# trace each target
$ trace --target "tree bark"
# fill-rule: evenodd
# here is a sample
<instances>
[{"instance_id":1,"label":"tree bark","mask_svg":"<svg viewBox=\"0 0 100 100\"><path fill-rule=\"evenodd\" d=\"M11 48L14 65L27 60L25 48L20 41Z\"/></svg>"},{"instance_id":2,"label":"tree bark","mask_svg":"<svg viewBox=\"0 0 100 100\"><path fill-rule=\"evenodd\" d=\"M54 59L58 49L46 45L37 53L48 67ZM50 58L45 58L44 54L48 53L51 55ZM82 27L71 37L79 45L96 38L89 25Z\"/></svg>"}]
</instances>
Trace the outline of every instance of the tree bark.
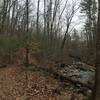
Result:
<instances>
[{"instance_id":1,"label":"tree bark","mask_svg":"<svg viewBox=\"0 0 100 100\"><path fill-rule=\"evenodd\" d=\"M29 27L29 2L30 1L26 0L26 32L28 35ZM29 62L29 45L27 40L26 45L26 65L28 68ZM28 37L27 36L27 38L28 38Z\"/></svg>"},{"instance_id":2,"label":"tree bark","mask_svg":"<svg viewBox=\"0 0 100 100\"><path fill-rule=\"evenodd\" d=\"M98 9L98 21L97 28L97 32L96 37L97 35L96 46L96 72L95 81L96 79L95 86L95 96L94 100L100 100L100 0L98 0L98 6L99 4Z\"/></svg>"},{"instance_id":3,"label":"tree bark","mask_svg":"<svg viewBox=\"0 0 100 100\"><path fill-rule=\"evenodd\" d=\"M39 31L39 12L40 4L40 0L38 0L37 9L37 16L36 27L36 31L38 37Z\"/></svg>"}]
</instances>

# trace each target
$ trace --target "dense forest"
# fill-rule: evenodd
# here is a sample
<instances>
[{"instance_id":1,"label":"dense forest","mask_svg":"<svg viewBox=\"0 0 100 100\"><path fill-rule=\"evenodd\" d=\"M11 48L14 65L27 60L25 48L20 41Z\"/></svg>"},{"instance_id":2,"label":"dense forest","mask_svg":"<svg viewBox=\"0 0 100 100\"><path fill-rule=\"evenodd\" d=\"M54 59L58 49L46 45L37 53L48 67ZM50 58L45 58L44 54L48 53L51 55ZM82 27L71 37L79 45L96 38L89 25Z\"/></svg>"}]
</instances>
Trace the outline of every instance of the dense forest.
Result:
<instances>
[{"instance_id":1,"label":"dense forest","mask_svg":"<svg viewBox=\"0 0 100 100\"><path fill-rule=\"evenodd\" d=\"M100 100L100 85L99 87L100 79L100 75L99 77L100 69L100 11L100 1L94 0L0 0L0 100Z\"/></svg>"}]
</instances>

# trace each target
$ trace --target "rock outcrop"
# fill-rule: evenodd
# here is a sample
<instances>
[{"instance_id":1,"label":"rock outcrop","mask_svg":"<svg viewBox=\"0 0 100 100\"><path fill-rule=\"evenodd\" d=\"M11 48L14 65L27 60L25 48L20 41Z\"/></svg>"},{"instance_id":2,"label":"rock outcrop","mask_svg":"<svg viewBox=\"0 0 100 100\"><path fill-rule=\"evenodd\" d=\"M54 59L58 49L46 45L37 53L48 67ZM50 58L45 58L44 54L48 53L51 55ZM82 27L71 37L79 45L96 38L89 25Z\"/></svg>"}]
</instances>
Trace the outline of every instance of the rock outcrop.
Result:
<instances>
[{"instance_id":1,"label":"rock outcrop","mask_svg":"<svg viewBox=\"0 0 100 100\"><path fill-rule=\"evenodd\" d=\"M75 81L77 85L81 84L79 85L83 84L85 86L86 86L90 88L93 88L94 82L95 78L94 80L95 76L95 68L84 63L78 62L74 62L73 64L67 65L62 66L64 67L60 66L59 70L58 68L58 73L67 79L69 79L73 81L74 83Z\"/></svg>"}]
</instances>

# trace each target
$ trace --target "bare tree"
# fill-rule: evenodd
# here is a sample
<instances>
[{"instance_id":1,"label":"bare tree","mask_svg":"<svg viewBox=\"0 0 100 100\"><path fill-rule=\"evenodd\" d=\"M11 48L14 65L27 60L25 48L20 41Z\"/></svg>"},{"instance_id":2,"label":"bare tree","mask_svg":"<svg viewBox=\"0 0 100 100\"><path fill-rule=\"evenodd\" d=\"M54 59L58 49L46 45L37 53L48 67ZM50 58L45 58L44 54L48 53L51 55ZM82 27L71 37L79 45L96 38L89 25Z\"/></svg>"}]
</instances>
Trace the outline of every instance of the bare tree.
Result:
<instances>
[{"instance_id":1,"label":"bare tree","mask_svg":"<svg viewBox=\"0 0 100 100\"><path fill-rule=\"evenodd\" d=\"M37 7L37 17L36 26L36 30L37 36L39 33L39 15L40 17L39 12L40 4L40 0L38 0Z\"/></svg>"},{"instance_id":2,"label":"bare tree","mask_svg":"<svg viewBox=\"0 0 100 100\"><path fill-rule=\"evenodd\" d=\"M4 0L3 2L3 6L2 15L2 19L0 31L3 30L5 22L7 15L7 13L8 1Z\"/></svg>"},{"instance_id":3,"label":"bare tree","mask_svg":"<svg viewBox=\"0 0 100 100\"><path fill-rule=\"evenodd\" d=\"M68 0L66 0L65 4L59 16L58 23L57 22L57 27L56 34L58 32L59 28L60 21L65 10L67 5Z\"/></svg>"},{"instance_id":4,"label":"bare tree","mask_svg":"<svg viewBox=\"0 0 100 100\"><path fill-rule=\"evenodd\" d=\"M44 36L46 33L46 0L44 0Z\"/></svg>"},{"instance_id":5,"label":"bare tree","mask_svg":"<svg viewBox=\"0 0 100 100\"><path fill-rule=\"evenodd\" d=\"M26 0L26 35L27 33L26 37L28 34L29 30L29 0ZM29 44L27 40L26 42L26 66L30 65L29 64ZM27 38L28 38L29 37L27 37Z\"/></svg>"},{"instance_id":6,"label":"bare tree","mask_svg":"<svg viewBox=\"0 0 100 100\"><path fill-rule=\"evenodd\" d=\"M61 47L63 50L66 40L66 35L68 34L70 26L72 22L73 18L75 14L79 8L78 6L76 9L76 2L73 2L71 6L71 8L69 8L69 11L67 7L66 13L65 17L66 15L66 29L64 35L63 41L62 42Z\"/></svg>"},{"instance_id":7,"label":"bare tree","mask_svg":"<svg viewBox=\"0 0 100 100\"><path fill-rule=\"evenodd\" d=\"M11 21L12 19L11 24L12 30L13 28L14 19L15 15L15 12L17 0L15 0L13 5L12 14L12 18Z\"/></svg>"}]
</instances>

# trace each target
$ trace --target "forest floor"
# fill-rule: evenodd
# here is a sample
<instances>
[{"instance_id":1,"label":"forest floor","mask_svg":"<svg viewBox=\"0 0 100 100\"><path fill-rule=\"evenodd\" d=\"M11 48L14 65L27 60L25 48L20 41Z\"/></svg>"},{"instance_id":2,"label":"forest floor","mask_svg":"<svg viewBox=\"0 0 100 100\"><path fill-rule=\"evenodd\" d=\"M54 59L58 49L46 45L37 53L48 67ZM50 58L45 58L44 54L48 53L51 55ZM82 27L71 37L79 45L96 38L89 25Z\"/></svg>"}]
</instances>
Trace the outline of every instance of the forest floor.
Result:
<instances>
[{"instance_id":1,"label":"forest floor","mask_svg":"<svg viewBox=\"0 0 100 100\"><path fill-rule=\"evenodd\" d=\"M71 86L67 88L63 87L61 82L55 79L54 78L47 75L43 74L43 72L36 71L24 70L22 70L26 68L24 66L12 65L8 65L8 66L4 68L0 68L0 100L86 100L82 98L84 97L84 96L75 92L76 91L71 91Z\"/></svg>"}]
</instances>

